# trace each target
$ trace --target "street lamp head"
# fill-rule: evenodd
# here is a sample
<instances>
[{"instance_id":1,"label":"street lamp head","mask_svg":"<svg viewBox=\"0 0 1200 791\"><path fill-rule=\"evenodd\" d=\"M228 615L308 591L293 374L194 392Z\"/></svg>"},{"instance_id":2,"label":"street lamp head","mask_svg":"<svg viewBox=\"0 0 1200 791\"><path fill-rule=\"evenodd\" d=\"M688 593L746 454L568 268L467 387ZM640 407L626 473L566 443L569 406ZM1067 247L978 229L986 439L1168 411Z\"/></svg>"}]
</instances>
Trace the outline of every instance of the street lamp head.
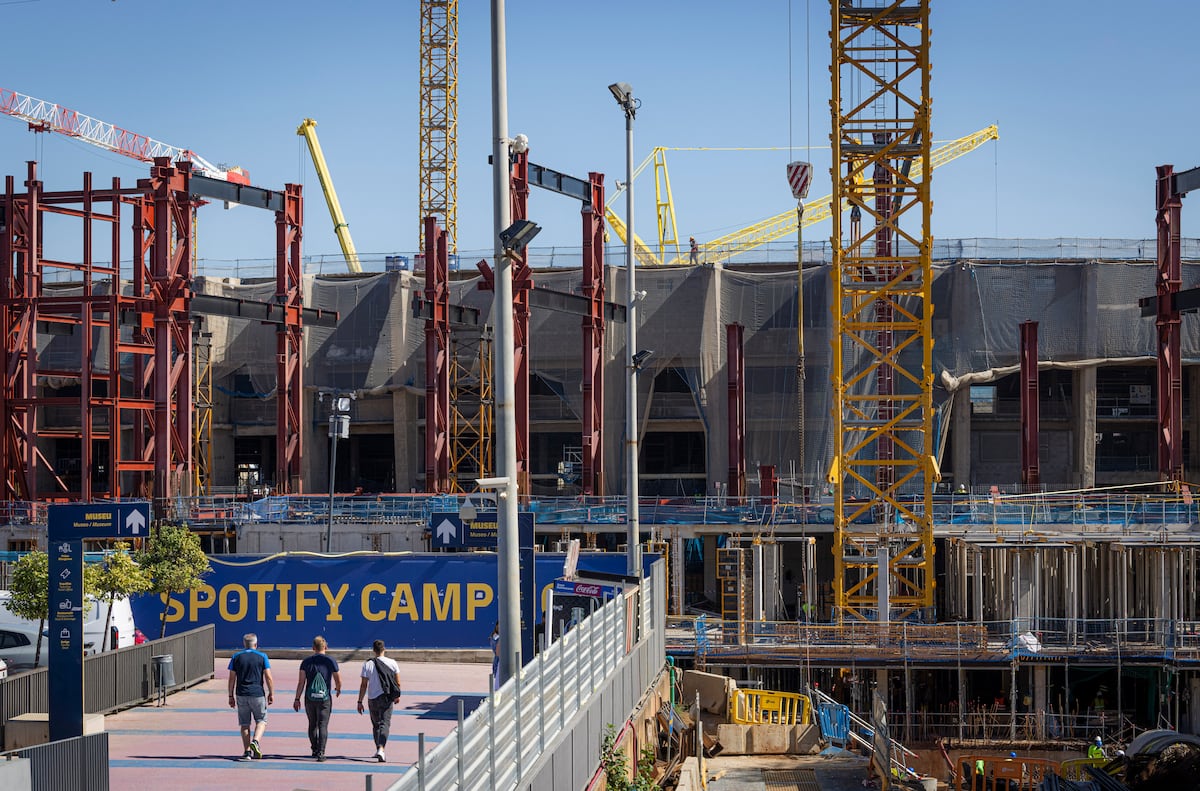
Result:
<instances>
[{"instance_id":1,"label":"street lamp head","mask_svg":"<svg viewBox=\"0 0 1200 791\"><path fill-rule=\"evenodd\" d=\"M654 354L654 350L640 350L633 355L631 359L632 365L635 371L640 371L645 362Z\"/></svg>"},{"instance_id":2,"label":"street lamp head","mask_svg":"<svg viewBox=\"0 0 1200 791\"><path fill-rule=\"evenodd\" d=\"M348 412L350 408L351 397L346 395L341 395L336 398L335 403L335 409L339 412Z\"/></svg>"},{"instance_id":3,"label":"street lamp head","mask_svg":"<svg viewBox=\"0 0 1200 791\"><path fill-rule=\"evenodd\" d=\"M610 91L619 105L625 110L627 116L631 118L635 116L637 107L640 103L634 99L632 92L632 88L628 83L622 82L618 82L608 86Z\"/></svg>"},{"instance_id":4,"label":"street lamp head","mask_svg":"<svg viewBox=\"0 0 1200 791\"><path fill-rule=\"evenodd\" d=\"M518 220L499 233L499 238L505 251L517 254L521 253L538 233L542 229L535 223L528 220Z\"/></svg>"},{"instance_id":5,"label":"street lamp head","mask_svg":"<svg viewBox=\"0 0 1200 791\"><path fill-rule=\"evenodd\" d=\"M513 139L511 145L511 149L513 153L520 154L529 150L529 140L527 136L523 134L518 134Z\"/></svg>"}]
</instances>

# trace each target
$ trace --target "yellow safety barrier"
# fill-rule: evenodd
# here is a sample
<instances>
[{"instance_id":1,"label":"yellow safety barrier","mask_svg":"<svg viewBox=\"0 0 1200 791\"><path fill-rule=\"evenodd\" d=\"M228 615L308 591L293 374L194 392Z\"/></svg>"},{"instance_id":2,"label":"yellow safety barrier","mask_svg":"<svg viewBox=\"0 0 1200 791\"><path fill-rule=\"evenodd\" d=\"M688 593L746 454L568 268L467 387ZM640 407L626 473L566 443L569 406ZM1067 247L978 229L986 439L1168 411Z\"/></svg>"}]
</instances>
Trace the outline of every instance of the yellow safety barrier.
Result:
<instances>
[{"instance_id":1,"label":"yellow safety barrier","mask_svg":"<svg viewBox=\"0 0 1200 791\"><path fill-rule=\"evenodd\" d=\"M810 702L807 696L795 693L762 690L734 689L729 696L728 707L731 722L735 724L777 724L786 725L809 724L811 720Z\"/></svg>"},{"instance_id":2,"label":"yellow safety barrier","mask_svg":"<svg viewBox=\"0 0 1200 791\"><path fill-rule=\"evenodd\" d=\"M1102 767L1108 763L1108 758L1082 758L1066 760L1061 763L1059 773L1063 779L1091 781L1091 775L1086 771L1086 767Z\"/></svg>"}]
</instances>

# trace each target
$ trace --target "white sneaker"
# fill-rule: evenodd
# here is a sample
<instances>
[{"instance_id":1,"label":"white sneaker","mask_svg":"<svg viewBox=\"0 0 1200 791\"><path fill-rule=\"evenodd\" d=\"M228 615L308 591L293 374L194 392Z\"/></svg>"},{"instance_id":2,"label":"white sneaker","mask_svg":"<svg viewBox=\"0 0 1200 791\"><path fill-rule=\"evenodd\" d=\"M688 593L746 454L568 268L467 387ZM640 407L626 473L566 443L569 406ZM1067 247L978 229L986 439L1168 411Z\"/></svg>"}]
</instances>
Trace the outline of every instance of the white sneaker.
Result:
<instances>
[{"instance_id":1,"label":"white sneaker","mask_svg":"<svg viewBox=\"0 0 1200 791\"><path fill-rule=\"evenodd\" d=\"M377 749L376 754L377 761L381 763L385 761L385 756L384 749L381 747Z\"/></svg>"}]
</instances>

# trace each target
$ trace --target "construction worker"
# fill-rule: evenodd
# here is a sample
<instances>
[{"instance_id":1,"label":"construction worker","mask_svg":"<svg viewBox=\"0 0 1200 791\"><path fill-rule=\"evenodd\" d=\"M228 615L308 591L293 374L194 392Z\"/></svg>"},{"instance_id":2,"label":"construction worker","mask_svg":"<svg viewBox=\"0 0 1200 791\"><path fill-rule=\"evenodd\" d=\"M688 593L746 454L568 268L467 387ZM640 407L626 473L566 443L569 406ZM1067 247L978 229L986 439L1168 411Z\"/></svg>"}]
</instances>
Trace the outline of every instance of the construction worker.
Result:
<instances>
[{"instance_id":1,"label":"construction worker","mask_svg":"<svg viewBox=\"0 0 1200 791\"><path fill-rule=\"evenodd\" d=\"M1093 758L1106 759L1107 757L1103 744L1102 738L1100 736L1096 736L1087 751L1087 758Z\"/></svg>"},{"instance_id":2,"label":"construction worker","mask_svg":"<svg viewBox=\"0 0 1200 791\"><path fill-rule=\"evenodd\" d=\"M695 237L689 237L689 254L690 264L694 266L699 264L699 252Z\"/></svg>"}]
</instances>

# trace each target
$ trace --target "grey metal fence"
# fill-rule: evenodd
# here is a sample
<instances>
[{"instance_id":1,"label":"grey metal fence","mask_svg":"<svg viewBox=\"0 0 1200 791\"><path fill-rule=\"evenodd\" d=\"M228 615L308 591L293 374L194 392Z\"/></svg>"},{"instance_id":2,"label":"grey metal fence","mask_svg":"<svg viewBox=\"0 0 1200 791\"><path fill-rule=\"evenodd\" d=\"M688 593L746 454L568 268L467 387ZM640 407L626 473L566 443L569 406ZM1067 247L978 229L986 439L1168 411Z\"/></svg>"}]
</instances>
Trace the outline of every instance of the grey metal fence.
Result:
<instances>
[{"instance_id":1,"label":"grey metal fence","mask_svg":"<svg viewBox=\"0 0 1200 791\"><path fill-rule=\"evenodd\" d=\"M620 597L605 605L539 654L468 717L460 718L458 727L428 753L420 741L418 761L387 791L450 791L460 789L499 789L582 788L598 767L600 738L605 723L624 723L665 662L665 566L660 560L641 586L636 609Z\"/></svg>"},{"instance_id":2,"label":"grey metal fence","mask_svg":"<svg viewBox=\"0 0 1200 791\"><path fill-rule=\"evenodd\" d=\"M102 713L151 700L155 693L151 656L172 655L176 687L185 686L210 678L213 674L215 643L215 626L208 625L170 637L87 657L84 663L85 712ZM15 674L0 684L0 724L24 713L48 711L48 669L44 667Z\"/></svg>"},{"instance_id":3,"label":"grey metal fence","mask_svg":"<svg viewBox=\"0 0 1200 791\"><path fill-rule=\"evenodd\" d=\"M30 761L31 791L108 791L110 786L108 734L103 732L17 750L14 754Z\"/></svg>"}]
</instances>

